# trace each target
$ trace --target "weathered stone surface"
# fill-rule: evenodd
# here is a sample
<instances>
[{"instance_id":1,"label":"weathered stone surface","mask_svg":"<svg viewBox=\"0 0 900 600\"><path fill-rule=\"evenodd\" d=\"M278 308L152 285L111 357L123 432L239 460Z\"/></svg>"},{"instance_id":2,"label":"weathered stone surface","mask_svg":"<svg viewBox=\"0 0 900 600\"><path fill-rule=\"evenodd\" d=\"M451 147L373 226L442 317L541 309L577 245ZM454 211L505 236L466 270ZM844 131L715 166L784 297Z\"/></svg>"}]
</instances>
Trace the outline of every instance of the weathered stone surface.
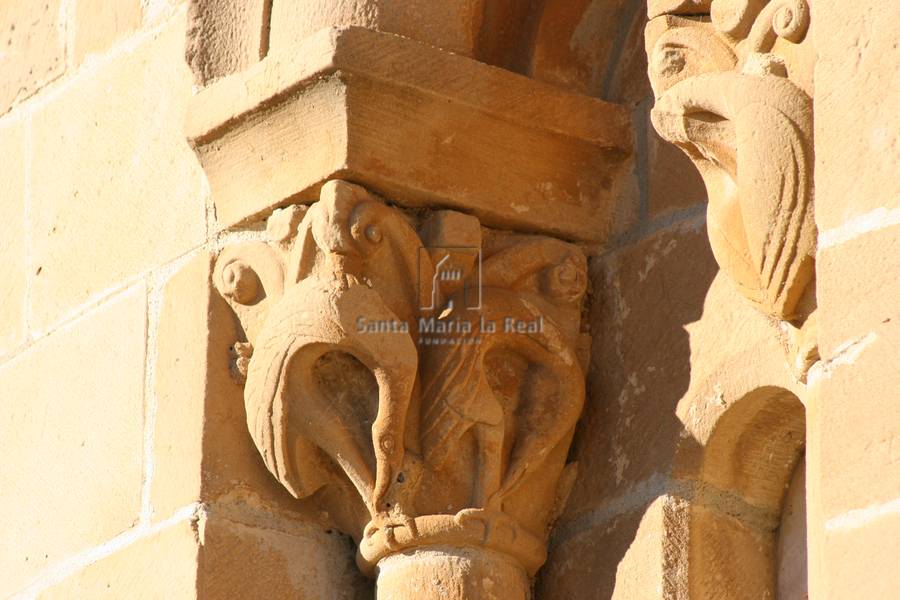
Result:
<instances>
[{"instance_id":1,"label":"weathered stone surface","mask_svg":"<svg viewBox=\"0 0 900 600\"><path fill-rule=\"evenodd\" d=\"M825 564L829 566L823 573L821 598L825 600L842 600L846 598L870 598L887 599L896 597L900 586L900 572L897 568L897 558L900 554L900 514L893 512L849 528L830 531L826 534Z\"/></svg>"},{"instance_id":2,"label":"weathered stone surface","mask_svg":"<svg viewBox=\"0 0 900 600\"><path fill-rule=\"evenodd\" d=\"M808 426L807 431L807 446L805 451L807 499L806 503L807 521L807 562L809 593L811 598L823 597L824 571L828 569L823 558L825 546L825 519L822 513L822 487L829 485L827 478L827 470L822 460L822 451L827 442L821 425L823 417L827 412L822 404L818 387L814 379L809 377L806 409Z\"/></svg>"},{"instance_id":3,"label":"weathered stone surface","mask_svg":"<svg viewBox=\"0 0 900 600\"><path fill-rule=\"evenodd\" d=\"M837 0L816 0L816 37L824 41L819 46L815 68L816 96L824 103L815 107L816 145L816 190L825 196L815 214L818 225L823 232L842 226L849 220L882 207L900 209L900 180L897 176L897 166L900 162L900 131L896 117L900 110L900 79L888 75L896 72L900 63L900 52L895 33L900 17L900 3L866 0L849 11Z\"/></svg>"},{"instance_id":4,"label":"weathered stone surface","mask_svg":"<svg viewBox=\"0 0 900 600\"><path fill-rule=\"evenodd\" d=\"M660 590L669 591L665 578L669 575L665 573L666 561L660 557L671 551L671 547L677 540L671 531L666 528L667 523L664 513L670 500L670 496L659 496L643 512L640 521L632 535L632 539L616 567L615 584L611 600L628 600L659 595ZM617 528L621 541L627 540L627 526Z\"/></svg>"},{"instance_id":5,"label":"weathered stone surface","mask_svg":"<svg viewBox=\"0 0 900 600\"><path fill-rule=\"evenodd\" d=\"M690 538L691 555L690 598L727 598L737 600L755 600L772 597L775 578L774 571L774 556L771 532L759 530L748 524L730 516L695 504L691 509Z\"/></svg>"},{"instance_id":6,"label":"weathered stone surface","mask_svg":"<svg viewBox=\"0 0 900 600\"><path fill-rule=\"evenodd\" d=\"M197 83L206 84L216 79L248 68L265 56L269 46L271 0L246 0L239 2L228 0L192 0L189 4L187 41L184 55L193 72ZM295 2L277 2L276 6L292 6Z\"/></svg>"},{"instance_id":7,"label":"weathered stone surface","mask_svg":"<svg viewBox=\"0 0 900 600\"><path fill-rule=\"evenodd\" d=\"M898 323L897 215L900 186L897 176L900 148L896 115L900 107L900 86L894 74L900 66L900 52L893 32L900 21L900 5L869 0L858 3L849 11L836 0L816 0L813 14L818 57L815 65L816 209L822 267L817 272L817 299L820 304L819 334L823 364L815 379L809 374L816 402L816 428L809 433L817 439L817 460L810 460L810 590L812 598L892 598L900 594L896 565L898 520L894 508L876 520L885 503L896 503L900 473L900 421L897 417L897 389L900 384L897 356L900 340Z\"/></svg>"},{"instance_id":8,"label":"weathered stone surface","mask_svg":"<svg viewBox=\"0 0 900 600\"><path fill-rule=\"evenodd\" d=\"M578 461L579 475L567 508L555 530L581 532L593 514L623 515L637 500L666 493L695 494L701 503L725 507L751 522L756 531L764 521L774 527L781 487L790 473L790 465L767 477L763 471L768 461L778 463L783 427L771 429L771 419L743 419L758 429L731 431L731 439L740 443L729 445L723 415L755 389L775 384L796 393L800 391L783 351L779 327L743 299L730 279L715 268L701 220L670 228L605 256L594 268L592 330L603 333L595 337L589 399L571 455ZM653 592L636 592L643 580L618 567L622 557L603 555L594 562L583 558L588 551L579 546L567 560L580 587L561 576L539 588L550 594L560 585L560 598L578 597L575 592L605 578L594 573L608 573L621 597L653 597ZM665 589L684 589L689 579L712 580L722 563L714 554L701 557L696 548L678 553L679 534L667 530L656 549ZM547 569L557 569L557 544L553 545ZM769 535L761 549L772 558L774 541ZM792 433L802 435L802 418L792 420ZM586 544L600 544L597 533L585 534ZM771 593L771 569L764 577ZM687 521L683 536L695 530ZM764 565L766 561L748 557L753 564ZM713 481L732 493L710 487ZM766 511L752 505L753 501L767 506ZM715 526L703 534L715 537ZM748 571L746 577L752 581L757 576ZM670 473L683 481L669 481ZM597 597L609 597L609 592L600 592ZM575 576L579 569L589 574Z\"/></svg>"},{"instance_id":9,"label":"weathered stone surface","mask_svg":"<svg viewBox=\"0 0 900 600\"><path fill-rule=\"evenodd\" d=\"M687 391L692 376L690 354L701 350L684 327L716 312L704 308L704 299L716 270L702 223L695 221L661 231L640 242L614 251L592 263L593 299L590 319L594 336L588 400L571 452L579 464L578 476L563 519L570 518L618 496L655 473L668 473L683 426L673 411ZM738 299L726 280L718 301L731 308ZM719 362L717 357L704 355L702 360Z\"/></svg>"},{"instance_id":10,"label":"weathered stone surface","mask_svg":"<svg viewBox=\"0 0 900 600\"><path fill-rule=\"evenodd\" d=\"M85 567L58 584L38 594L41 600L84 598L96 599L147 598L189 599L201 597L197 593L197 575L199 544L194 524L188 520L167 527L140 539L113 554Z\"/></svg>"},{"instance_id":11,"label":"weathered stone surface","mask_svg":"<svg viewBox=\"0 0 900 600\"><path fill-rule=\"evenodd\" d=\"M813 208L813 135L812 66L816 54L810 29L810 4L805 0L789 2L730 2L723 0L651 0L646 37L648 68L656 102L651 117L659 135L683 149L702 175L709 198L707 221L712 250L722 270L747 300L782 323L780 327L750 315L728 324L731 305L712 302L713 288L705 299L712 315L691 326L690 388L675 411L687 431L673 461L675 476L699 480L690 511L690 552L678 562L688 575L691 598L739 598L806 597L806 560L780 558L775 570L776 544L772 533L784 504L784 494L805 444L806 414L800 398L810 398L803 384L810 365L818 359L814 283L817 231ZM783 519L782 552L796 526L789 516ZM806 553L804 525L799 553ZM669 174L659 169L664 190ZM821 418L817 410L811 425L816 428Z\"/></svg>"},{"instance_id":12,"label":"weathered stone surface","mask_svg":"<svg viewBox=\"0 0 900 600\"><path fill-rule=\"evenodd\" d=\"M322 182L335 176L355 180L405 206L440 205L472 212L488 225L544 232L582 240L603 241L609 231L616 176L623 167L632 145L626 112L619 107L579 96L399 37L356 29L320 31L289 56L273 55L245 73L228 77L200 93L193 101L187 129L208 175L220 226L225 227L254 218L290 201L313 201Z\"/></svg>"},{"instance_id":13,"label":"weathered stone surface","mask_svg":"<svg viewBox=\"0 0 900 600\"><path fill-rule=\"evenodd\" d=\"M776 580L776 599L781 600L805 600L809 599L808 569L806 467L805 457L797 466L785 495L781 518L776 536L776 559L777 563Z\"/></svg>"},{"instance_id":14,"label":"weathered stone surface","mask_svg":"<svg viewBox=\"0 0 900 600\"><path fill-rule=\"evenodd\" d=\"M561 525L553 536L549 560L539 573L535 587L538 597L544 600L566 600L574 598L586 600L648 598L657 597L662 587L662 548L666 535L662 513L662 507L666 500L664 496L635 509L629 506L599 508L595 513L571 524Z\"/></svg>"},{"instance_id":15,"label":"weathered stone surface","mask_svg":"<svg viewBox=\"0 0 900 600\"><path fill-rule=\"evenodd\" d=\"M516 251L526 240L478 222L589 241L593 253L593 350L588 408L573 450L580 474L537 583L538 599L802 597L800 511L774 514L788 464L803 441L798 396L807 405L811 598L900 598L895 573L900 419L896 418L897 360L897 97L896 3L875 0L651 0L649 9L681 34L649 62L659 75L686 74L697 61L714 74L765 86L789 83L809 97L816 56L815 153L818 233L815 332L769 318L746 302L733 286L746 275L716 248L723 271L717 274L699 216L680 229L671 222L698 213L705 195L688 160L645 128L646 84L639 44L645 0L561 0L423 3L376 0L309 2L194 2L215 18L188 25L192 38L228 49L201 66L209 80L252 66L268 51L267 10L298 13L278 25L278 59L225 83L209 122L233 130L203 141L206 161L232 143L244 154L208 164L214 191L230 185L234 209L203 204L203 178L176 132L190 91L177 23L151 41L147 32L133 34L140 5L148 28L184 8L182 0L132 0L101 8L95 0L64 0L0 8L0 35L10 14L19 15L10 45L0 36L0 114L6 90L15 87L15 109L0 122L0 443L0 527L13 542L0 549L0 597L19 590L36 575L72 574L44 593L49 597L371 597L371 587L351 563L355 546L325 523L352 520L375 492L334 484L349 453L296 452L299 476L325 474L310 497L297 500L269 472L248 427L243 385L266 324L253 310L268 311L297 281L291 271L267 297L271 271L257 270L259 256L290 252L298 228L326 178L357 178L400 206L389 229L362 214L355 228L306 230L320 274L382 293L415 284L411 244L364 259L381 270L357 281L354 250L390 236L403 218L423 242ZM471 410L460 413L475 421L436 478L430 461L442 421L412 402L404 437L377 447L365 438L377 416L378 382L346 357L286 369L283 404L321 392L318 407L339 406L341 419L360 424L350 437L367 441L361 460L380 489L402 485L424 490L417 498L384 495L392 510L376 529L352 528L368 550L385 540L415 548L377 561L384 587L414 597L434 591L490 593L482 578L455 579L460 569L498 579L510 562L486 560L474 547L504 532L506 523L457 510L486 495L466 482L491 480L479 453L497 415ZM748 226L782 181L791 188L790 127L808 133L805 119L772 133L779 116L728 118L718 101L750 111L804 100L796 91L769 96L718 83L695 87L670 133L713 166L713 201L737 198L741 207L709 218L741 260L762 247L767 261L809 247L781 243L794 228L790 203ZM380 54L364 44L296 53L300 39L320 25L351 23L409 34L423 43L456 36L468 57L532 73L538 80L624 103L636 127L638 159L622 165L578 210L532 184L608 167L605 114L586 101L406 40L383 38L416 51ZM507 404L552 396L551 413L573 394L547 392L554 377L531 379L517 343L487 358L485 379L458 377L460 389ZM539 303L579 282L579 270L542 251L542 242L490 274L503 292ZM194 531L186 522L123 546L139 508L141 458L147 450L153 528L178 507L200 500L205 515ZM564 502L574 468L541 489L501 504L501 510L527 516L538 539ZM90 303L143 277L150 282L150 319L144 320L141 290L93 310ZM803 384L795 373L794 347L820 340L822 360ZM452 548L418 548L411 529L432 541L465 521L467 538ZM812 52L791 40L792 16L802 17L810 6ZM155 293L172 260L202 243L209 246L175 273L161 296ZM378 481L377 463L401 446L404 469ZM541 275L517 281L513 267L535 260L553 263ZM453 382L418 346L415 371ZM235 254L227 244L266 237L266 251ZM543 433L540 416L511 421L519 432ZM59 566L88 564L112 539L115 552L76 572ZM80 69L26 100L68 64ZM710 27L739 60L715 53ZM734 418L749 398L763 418ZM424 504L437 523L404 519ZM524 595L520 568L504 595ZM285 427L315 437L303 421L309 410ZM252 220L284 204L267 228ZM564 339L580 338L570 309ZM142 361L144 327L156 356ZM549 453L557 466L565 462L565 442ZM484 9L480 25L457 8ZM459 283L438 282L443 297L459 290ZM799 503L796 481L787 491L787 504ZM408 425L429 420L438 434ZM238 221L250 231L219 233ZM25 312L40 336L27 337ZM804 318L813 298L797 299ZM774 245L748 243L754 233ZM204 230L204 212L219 222ZM672 526L671 503L683 509Z\"/></svg>"},{"instance_id":16,"label":"weathered stone surface","mask_svg":"<svg viewBox=\"0 0 900 600\"><path fill-rule=\"evenodd\" d=\"M651 218L661 217L675 211L695 206L707 200L707 193L702 179L686 155L674 145L662 139L653 127L648 127L647 134L648 171L647 176L647 215Z\"/></svg>"},{"instance_id":17,"label":"weathered stone surface","mask_svg":"<svg viewBox=\"0 0 900 600\"><path fill-rule=\"evenodd\" d=\"M209 333L210 307L210 256L203 252L178 271L165 285L159 310L155 364L155 430L153 436L153 473L151 507L156 518L166 518L177 508L200 500L203 471L204 423L208 386L211 377L218 376L228 383L227 369L215 370L215 363L210 364ZM227 354L223 353L218 359L225 364Z\"/></svg>"},{"instance_id":18,"label":"weathered stone surface","mask_svg":"<svg viewBox=\"0 0 900 600\"><path fill-rule=\"evenodd\" d=\"M198 574L198 598L256 597L261 596L311 598L356 598L354 589L367 589L352 563L352 549L343 537L325 534L321 516L297 503L268 475L247 432L241 390L230 368L230 348L236 334L230 309L212 286L212 256L203 251L180 268L165 285L161 300L157 347L153 490L151 502L155 521L168 516L176 507L202 500L210 511L199 530L202 544Z\"/></svg>"},{"instance_id":19,"label":"weathered stone surface","mask_svg":"<svg viewBox=\"0 0 900 600\"><path fill-rule=\"evenodd\" d=\"M727 368L735 359L724 363L725 373L717 373L719 382L700 396L695 389L687 395L692 401L688 407L680 406L679 411L688 426L692 440L686 440L677 457L676 470L681 476L698 479L686 490L691 501L689 528L684 533L690 540L689 552L668 567L674 571L683 570L687 576L692 595L704 598L726 595L744 598L771 597L775 594L777 546L774 533L780 524L786 524L786 543L792 541L790 508L785 516L785 492L803 457L805 410L796 396L785 389L768 385L790 377L789 371L749 355L737 359L753 365L750 369L735 369L734 378L728 377ZM784 560L785 589L789 589L791 563ZM778 357L778 349L761 344L759 350ZM798 542L805 554L805 534Z\"/></svg>"},{"instance_id":20,"label":"weathered stone surface","mask_svg":"<svg viewBox=\"0 0 900 600\"><path fill-rule=\"evenodd\" d=\"M600 2L593 0L551 0L544 3L533 44L531 59L526 72L536 79L579 92L602 96L608 68L614 68L618 60L622 34L630 24L623 23L629 15L639 19L636 3L618 0Z\"/></svg>"},{"instance_id":21,"label":"weathered stone surface","mask_svg":"<svg viewBox=\"0 0 900 600\"><path fill-rule=\"evenodd\" d=\"M7 112L12 105L27 98L49 82L58 77L65 71L65 28L61 21L60 0L48 0L39 4L23 2L4 2L0 8L0 72L4 73L0 81L0 114Z\"/></svg>"},{"instance_id":22,"label":"weathered stone surface","mask_svg":"<svg viewBox=\"0 0 900 600\"><path fill-rule=\"evenodd\" d=\"M140 507L142 471L145 322L145 287L140 284L43 339L0 368L0 437L3 441L4 459L0 468L0 506L4 507L0 523L5 538L16 542L0 545L0 594L15 592L45 567L105 541L130 527L137 519Z\"/></svg>"},{"instance_id":23,"label":"weathered stone surface","mask_svg":"<svg viewBox=\"0 0 900 600\"><path fill-rule=\"evenodd\" d=\"M32 201L30 211L33 268L31 316L33 328L44 332L70 311L141 272L181 254L205 238L205 202L202 192L202 175L179 130L190 89L189 71L180 65L184 18L177 18L132 53L95 71L79 74L68 85L35 112L33 119L34 140L29 183ZM73 114L73 105L81 108Z\"/></svg>"},{"instance_id":24,"label":"weathered stone surface","mask_svg":"<svg viewBox=\"0 0 900 600\"><path fill-rule=\"evenodd\" d=\"M235 323L232 311L211 285L211 254L201 252L178 270L166 283L162 294L158 324L155 368L155 400L154 467L151 506L155 519L165 518L176 508L197 501L211 502L226 496L234 501L236 496L254 510L291 510L297 518L308 518L312 513L301 506L269 475L247 431L242 391L233 371Z\"/></svg>"},{"instance_id":25,"label":"weathered stone surface","mask_svg":"<svg viewBox=\"0 0 900 600\"><path fill-rule=\"evenodd\" d=\"M247 68L269 54L293 54L305 39L326 28L363 27L370 30L399 35L490 64L519 71L528 60L534 7L527 3L508 0L445 0L441 2L418 0L308 0L303 2L254 0L238 3L221 0L194 0L189 4L190 24L187 58L199 83L206 85L212 80Z\"/></svg>"},{"instance_id":26,"label":"weathered stone surface","mask_svg":"<svg viewBox=\"0 0 900 600\"><path fill-rule=\"evenodd\" d=\"M395 554L384 559L378 565L378 589L378 598L388 600L405 600L411 598L422 600L441 600L447 598L477 598L485 600L501 600L530 597L531 586L528 576L522 567L500 554L482 550L450 548L452 549L416 550Z\"/></svg>"},{"instance_id":27,"label":"weathered stone surface","mask_svg":"<svg viewBox=\"0 0 900 600\"><path fill-rule=\"evenodd\" d=\"M3 119L0 123L0 154L4 158L0 162L0 283L0 305L2 309L0 316L0 357L5 356L25 340L25 313L27 272L26 255L25 206L26 142L29 131L25 122L20 120Z\"/></svg>"},{"instance_id":28,"label":"weathered stone surface","mask_svg":"<svg viewBox=\"0 0 900 600\"><path fill-rule=\"evenodd\" d=\"M893 319L877 326L864 337L830 360L820 381L816 382L822 402L827 402L821 416L821 465L826 484L822 486L820 503L823 519L829 519L850 510L890 501L897 497L900 478L900 415L897 410L897 395L895 390L900 389L900 373L894 355L900 344L900 322Z\"/></svg>"},{"instance_id":29,"label":"weathered stone surface","mask_svg":"<svg viewBox=\"0 0 900 600\"><path fill-rule=\"evenodd\" d=\"M889 322L896 322L900 314L900 280L898 262L900 254L900 224L867 233L841 244L821 250L818 257L817 295L820 299L818 336L821 356L827 360L835 357L842 349Z\"/></svg>"},{"instance_id":30,"label":"weathered stone surface","mask_svg":"<svg viewBox=\"0 0 900 600\"><path fill-rule=\"evenodd\" d=\"M751 519L755 516L760 520L775 523L783 505L783 498L797 464L803 453L805 436L805 413L803 405L794 394L774 386L761 386L737 397L730 397L727 383L722 385L721 402L726 408L713 422L706 439L696 430L692 431L704 446L701 473L703 483L725 493L722 497L736 499L746 506L736 507L729 513ZM764 382L769 374L762 370L756 375ZM701 413L702 409L695 405L695 413Z\"/></svg>"},{"instance_id":31,"label":"weathered stone surface","mask_svg":"<svg viewBox=\"0 0 900 600\"><path fill-rule=\"evenodd\" d=\"M352 562L352 548L349 540L337 533L330 534L317 527L294 526L290 531L278 530L271 522L262 527L243 524L217 515L214 507L212 514L200 524L201 544L197 584L198 598L206 600L230 600L234 598L288 598L298 600L366 600L371 598L371 585L356 570Z\"/></svg>"},{"instance_id":32,"label":"weathered stone surface","mask_svg":"<svg viewBox=\"0 0 900 600\"><path fill-rule=\"evenodd\" d=\"M76 66L81 64L88 55L104 53L115 43L140 28L142 21L142 2L138 0L118 0L114 2L103 2L103 0L78 0L75 4L74 24L69 25L75 29L74 42L74 58Z\"/></svg>"},{"instance_id":33,"label":"weathered stone surface","mask_svg":"<svg viewBox=\"0 0 900 600\"><path fill-rule=\"evenodd\" d=\"M442 49L466 56L472 56L476 53L483 16L485 0L445 0L439 3L422 0L307 0L303 2L275 2L272 9L271 30L271 52L296 52L297 42L324 28L357 26L379 31L397 34L424 42Z\"/></svg>"},{"instance_id":34,"label":"weathered stone surface","mask_svg":"<svg viewBox=\"0 0 900 600\"><path fill-rule=\"evenodd\" d=\"M640 5L630 16L630 24L626 18L615 25L606 20L604 26L616 29L615 34L619 38L624 27L628 27L626 36L621 40L605 66L603 77L603 88L599 95L602 99L631 106L652 98L652 91L647 74L647 57L644 51L644 31L647 21L647 14ZM646 119L642 122L638 126L647 125ZM619 3L627 4L627 0Z\"/></svg>"}]
</instances>

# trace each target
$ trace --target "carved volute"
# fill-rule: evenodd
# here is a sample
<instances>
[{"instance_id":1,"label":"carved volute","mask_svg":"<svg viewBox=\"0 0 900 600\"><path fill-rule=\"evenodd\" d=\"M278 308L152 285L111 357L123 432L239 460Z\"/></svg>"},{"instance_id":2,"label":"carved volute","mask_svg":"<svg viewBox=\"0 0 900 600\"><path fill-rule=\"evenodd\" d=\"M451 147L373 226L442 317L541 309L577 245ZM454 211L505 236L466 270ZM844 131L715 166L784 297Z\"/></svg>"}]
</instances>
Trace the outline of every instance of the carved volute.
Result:
<instances>
[{"instance_id":1,"label":"carved volute","mask_svg":"<svg viewBox=\"0 0 900 600\"><path fill-rule=\"evenodd\" d=\"M358 542L357 563L364 572L378 576L378 598L526 598L531 577L545 560L548 528L574 477L565 459L585 395L581 352L581 305L586 285L586 259L578 247L550 238L484 230L477 218L450 210L414 218L350 183L330 180L313 206L291 206L277 211L268 219L267 240L226 247L216 262L215 286L236 312L246 338L236 345L235 376L244 379L248 427L268 469L294 497L319 503L337 527Z\"/></svg>"},{"instance_id":2,"label":"carved volute","mask_svg":"<svg viewBox=\"0 0 900 600\"><path fill-rule=\"evenodd\" d=\"M802 323L814 308L813 288L816 230L813 217L812 130L810 6L806 0L652 0L646 38L650 77L657 100L651 118L661 136L683 149L701 172L709 193L708 228L714 255L745 297L767 313L781 320Z\"/></svg>"}]
</instances>

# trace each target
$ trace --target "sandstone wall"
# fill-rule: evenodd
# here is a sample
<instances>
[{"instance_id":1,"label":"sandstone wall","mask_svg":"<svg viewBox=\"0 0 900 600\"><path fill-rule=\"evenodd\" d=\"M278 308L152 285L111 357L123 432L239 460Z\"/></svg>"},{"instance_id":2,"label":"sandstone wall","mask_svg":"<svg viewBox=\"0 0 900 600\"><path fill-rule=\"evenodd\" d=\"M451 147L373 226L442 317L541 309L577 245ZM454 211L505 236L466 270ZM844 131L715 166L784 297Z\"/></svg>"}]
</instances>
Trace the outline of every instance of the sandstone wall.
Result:
<instances>
[{"instance_id":1,"label":"sandstone wall","mask_svg":"<svg viewBox=\"0 0 900 600\"><path fill-rule=\"evenodd\" d=\"M833 598L859 597L886 598L896 596L900 587L896 564L900 518L900 422L897 409L900 374L897 365L900 301L900 180L897 176L900 162L900 85L895 74L900 66L900 48L895 31L900 19L900 4L871 0L857 4L849 11L837 1L825 0L816 5L819 58L816 67L816 218L820 233L818 256L818 300L821 312L820 346L823 363L810 385L815 389L815 413L810 409L816 454L810 457L810 493L819 497L810 503L811 563L819 566L810 573L812 597Z\"/></svg>"},{"instance_id":2,"label":"sandstone wall","mask_svg":"<svg viewBox=\"0 0 900 600\"><path fill-rule=\"evenodd\" d=\"M0 10L4 52L0 56L0 269L4 283L0 295L0 438L4 452L0 476L1 529L0 596L57 598L144 597L319 597L321 589L341 589L340 597L353 597L357 577L350 563L351 549L345 539L295 516L280 517L269 505L285 498L262 498L280 492L254 462L246 431L228 431L229 424L242 423L240 393L219 387L207 412L208 383L204 369L209 343L209 253L221 243L213 231L206 180L182 132L193 77L184 61L186 5L178 2L64 0L37 4L8 1ZM220 471L202 467L206 459L228 463ZM241 575L247 564L255 565L256 578ZM231 436L223 452L215 451L225 435ZM235 460L250 464L242 475Z\"/></svg>"}]
</instances>

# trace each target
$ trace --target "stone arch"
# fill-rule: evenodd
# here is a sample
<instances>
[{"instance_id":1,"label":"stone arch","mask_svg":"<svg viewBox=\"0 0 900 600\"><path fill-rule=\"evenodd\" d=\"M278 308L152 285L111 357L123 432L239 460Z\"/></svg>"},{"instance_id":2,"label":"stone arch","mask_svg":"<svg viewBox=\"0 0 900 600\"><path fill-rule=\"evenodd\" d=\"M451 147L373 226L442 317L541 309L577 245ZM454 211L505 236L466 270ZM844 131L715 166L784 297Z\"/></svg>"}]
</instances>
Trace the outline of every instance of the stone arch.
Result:
<instances>
[{"instance_id":1,"label":"stone arch","mask_svg":"<svg viewBox=\"0 0 900 600\"><path fill-rule=\"evenodd\" d=\"M785 353L791 339L780 326L744 301L723 272L718 274L708 290L701 319L687 326L691 348L691 383L675 410L684 430L673 454L670 489L663 512L663 597L669 600L746 599L795 600L795 595L776 596L779 553L779 535L784 521L792 539L798 535L796 520L805 516L792 506L803 499L790 485L806 451L806 386L798 380Z\"/></svg>"},{"instance_id":2,"label":"stone arch","mask_svg":"<svg viewBox=\"0 0 900 600\"><path fill-rule=\"evenodd\" d=\"M780 387L764 386L750 392L732 404L718 419L703 452L698 481L690 513L688 552L690 597L695 598L775 598L778 587L779 559L779 541L786 496L799 464L802 469L805 446L805 409L797 395ZM782 584L781 589L792 588Z\"/></svg>"}]
</instances>

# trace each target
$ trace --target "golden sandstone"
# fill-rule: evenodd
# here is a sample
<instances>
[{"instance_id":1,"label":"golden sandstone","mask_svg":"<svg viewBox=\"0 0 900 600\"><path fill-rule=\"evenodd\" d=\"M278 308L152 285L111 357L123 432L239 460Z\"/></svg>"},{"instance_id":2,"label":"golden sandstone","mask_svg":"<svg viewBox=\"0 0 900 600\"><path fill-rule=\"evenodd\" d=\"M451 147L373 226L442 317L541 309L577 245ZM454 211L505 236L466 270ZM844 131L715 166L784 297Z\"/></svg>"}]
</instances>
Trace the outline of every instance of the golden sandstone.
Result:
<instances>
[{"instance_id":1,"label":"golden sandstone","mask_svg":"<svg viewBox=\"0 0 900 600\"><path fill-rule=\"evenodd\" d=\"M899 3L888 0L457 0L58 0L0 5L0 450L0 596L15 598L299 598L312 600L883 599L900 598L900 369L900 177Z\"/></svg>"}]
</instances>

